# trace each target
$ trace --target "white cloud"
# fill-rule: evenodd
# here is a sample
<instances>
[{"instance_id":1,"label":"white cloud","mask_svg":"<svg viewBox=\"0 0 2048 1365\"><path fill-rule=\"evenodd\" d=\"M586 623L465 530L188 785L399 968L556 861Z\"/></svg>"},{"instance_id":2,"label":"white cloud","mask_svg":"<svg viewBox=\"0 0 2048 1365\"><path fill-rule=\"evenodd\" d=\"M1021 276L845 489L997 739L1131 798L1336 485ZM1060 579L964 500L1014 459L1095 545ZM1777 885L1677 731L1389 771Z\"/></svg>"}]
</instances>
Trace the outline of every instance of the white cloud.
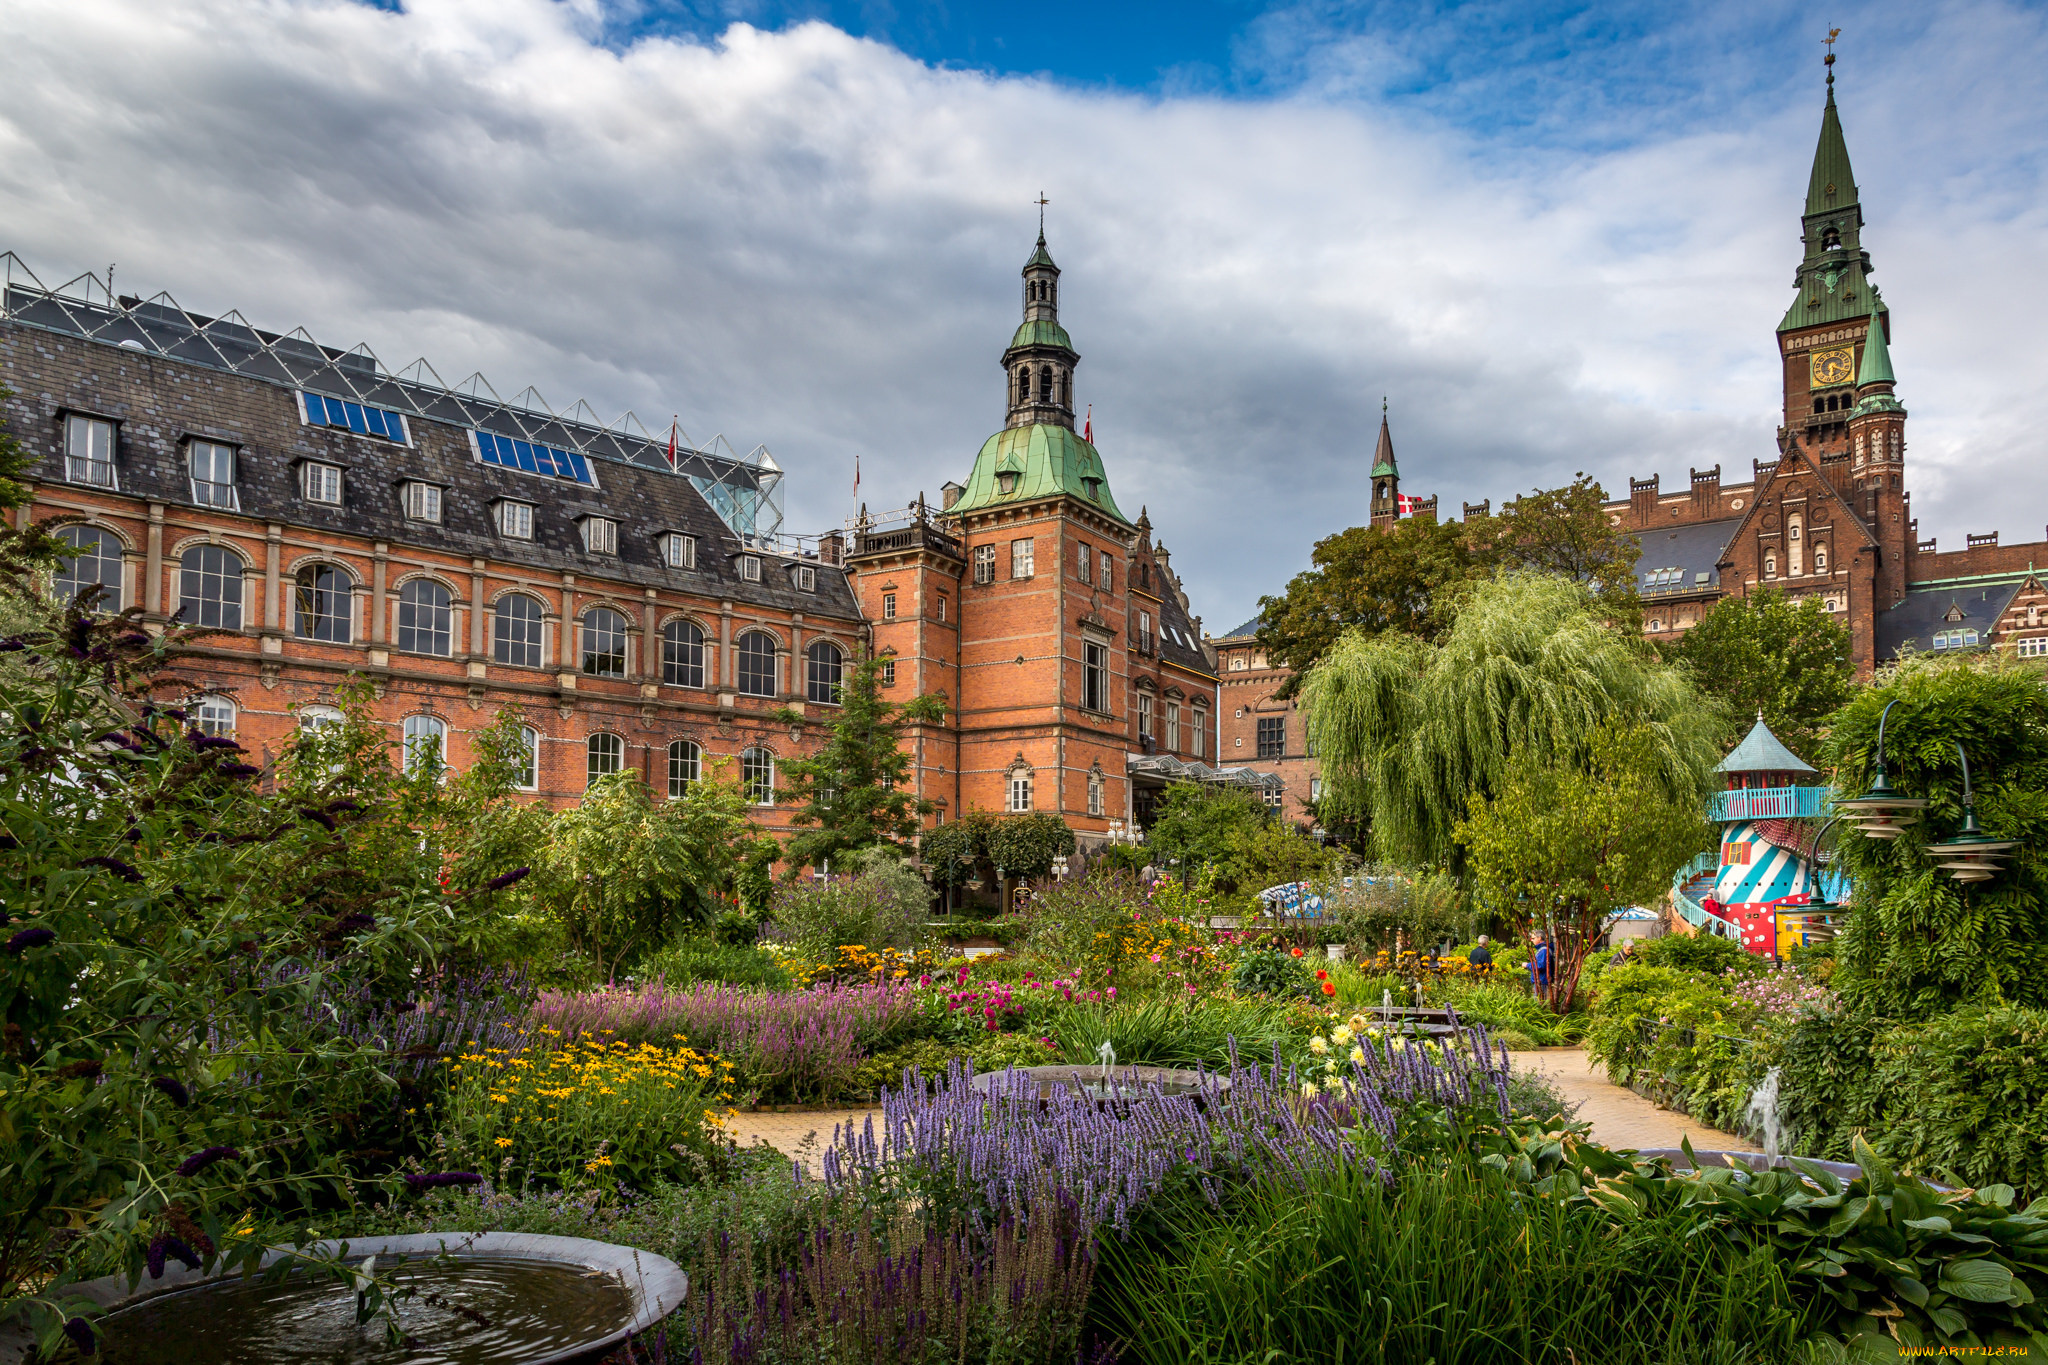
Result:
<instances>
[{"instance_id":1,"label":"white cloud","mask_svg":"<svg viewBox=\"0 0 2048 1365\"><path fill-rule=\"evenodd\" d=\"M1211 628L1233 625L1304 563L1313 538L1358 520L1380 395L1391 396L1406 487L1457 505L1591 472L1607 482L1721 463L1730 482L1773 453L1779 383L1770 333L1786 304L1820 93L1813 78L1732 118L1612 151L1504 150L1484 135L1327 89L1263 102L1125 96L928 67L818 24L770 34L738 26L712 46L657 39L606 48L597 9L531 0L414 0L398 15L339 0L13 0L0 17L0 242L55 277L118 261L122 286L373 349L395 368L423 352L450 381L479 368L507 395L533 383L558 407L585 395L600 409L770 446L790 473L790 527L817 530L845 516L855 451L870 502L897 504L963 471L1002 413L998 357L1017 316L1016 271L1031 247L1030 199L1044 188L1082 379L1120 503L1148 507ZM1846 69L1841 95L1909 409L1921 530L1957 545L1966 529L2038 537L2048 510L2040 480L2042 247L2038 14L1974 5L1917 19L1911 50Z\"/></svg>"}]
</instances>

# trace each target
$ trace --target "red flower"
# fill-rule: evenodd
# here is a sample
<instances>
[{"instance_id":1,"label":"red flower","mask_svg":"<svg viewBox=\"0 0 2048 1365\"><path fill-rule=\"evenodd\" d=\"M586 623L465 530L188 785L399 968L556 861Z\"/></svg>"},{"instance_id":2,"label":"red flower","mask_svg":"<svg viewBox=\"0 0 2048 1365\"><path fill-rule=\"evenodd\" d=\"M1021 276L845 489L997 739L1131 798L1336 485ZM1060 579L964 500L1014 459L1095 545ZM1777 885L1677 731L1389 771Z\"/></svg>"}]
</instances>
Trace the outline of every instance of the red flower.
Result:
<instances>
[{"instance_id":1,"label":"red flower","mask_svg":"<svg viewBox=\"0 0 2048 1365\"><path fill-rule=\"evenodd\" d=\"M1291 950L1291 955L1296 958L1304 957L1304 952L1300 947L1296 947Z\"/></svg>"},{"instance_id":2,"label":"red flower","mask_svg":"<svg viewBox=\"0 0 2048 1365\"><path fill-rule=\"evenodd\" d=\"M1315 973L1315 977L1320 981L1328 981L1328 975L1327 970L1319 969Z\"/></svg>"},{"instance_id":3,"label":"red flower","mask_svg":"<svg viewBox=\"0 0 2048 1365\"><path fill-rule=\"evenodd\" d=\"M1336 989L1334 983L1327 980L1323 980L1321 988L1323 993L1328 996L1334 996Z\"/></svg>"}]
</instances>

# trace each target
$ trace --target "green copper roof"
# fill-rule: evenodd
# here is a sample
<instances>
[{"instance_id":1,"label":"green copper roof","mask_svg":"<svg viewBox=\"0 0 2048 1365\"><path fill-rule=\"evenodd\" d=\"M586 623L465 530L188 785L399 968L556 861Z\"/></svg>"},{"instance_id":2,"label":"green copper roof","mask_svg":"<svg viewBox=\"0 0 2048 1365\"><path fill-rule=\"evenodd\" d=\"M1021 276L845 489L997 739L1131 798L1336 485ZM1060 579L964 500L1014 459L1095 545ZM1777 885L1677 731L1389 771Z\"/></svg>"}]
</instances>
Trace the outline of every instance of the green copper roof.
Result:
<instances>
[{"instance_id":1,"label":"green copper roof","mask_svg":"<svg viewBox=\"0 0 2048 1365\"><path fill-rule=\"evenodd\" d=\"M1398 477L1398 473L1387 418L1384 411L1375 452L1375 460L1370 477L1376 478L1384 476Z\"/></svg>"},{"instance_id":2,"label":"green copper roof","mask_svg":"<svg viewBox=\"0 0 2048 1365\"><path fill-rule=\"evenodd\" d=\"M1032 256L1027 262L1025 268L1027 270L1035 266L1046 266L1057 270L1058 268L1048 253L1044 236L1041 232L1036 244L1036 248Z\"/></svg>"},{"instance_id":3,"label":"green copper roof","mask_svg":"<svg viewBox=\"0 0 2048 1365\"><path fill-rule=\"evenodd\" d=\"M1857 382L1861 385L1895 382L1895 376L1890 362L1883 317L1873 304L1869 317L1869 325L1861 367Z\"/></svg>"},{"instance_id":4,"label":"green copper roof","mask_svg":"<svg viewBox=\"0 0 2048 1365\"><path fill-rule=\"evenodd\" d=\"M1073 349L1068 333L1056 322L1049 319L1023 322L1014 335L1010 345L1011 349L1024 346L1040 345L1055 346L1072 351Z\"/></svg>"},{"instance_id":5,"label":"green copper roof","mask_svg":"<svg viewBox=\"0 0 2048 1365\"><path fill-rule=\"evenodd\" d=\"M1857 191L1834 97L1832 78L1830 74L1821 131L1813 163L1805 211L1807 215L1821 214L1857 203Z\"/></svg>"},{"instance_id":6,"label":"green copper roof","mask_svg":"<svg viewBox=\"0 0 2048 1365\"><path fill-rule=\"evenodd\" d=\"M1114 501L1101 457L1095 448L1068 427L1046 424L1007 428L990 437L979 451L964 493L950 511L956 514L1029 499L1066 494L1097 507L1117 520L1128 522ZM1017 475L1010 492L1001 491L998 474Z\"/></svg>"},{"instance_id":7,"label":"green copper roof","mask_svg":"<svg viewBox=\"0 0 2048 1365\"><path fill-rule=\"evenodd\" d=\"M1817 772L1815 768L1789 751L1766 726L1759 715L1754 727L1740 744L1716 767L1718 772Z\"/></svg>"}]
</instances>

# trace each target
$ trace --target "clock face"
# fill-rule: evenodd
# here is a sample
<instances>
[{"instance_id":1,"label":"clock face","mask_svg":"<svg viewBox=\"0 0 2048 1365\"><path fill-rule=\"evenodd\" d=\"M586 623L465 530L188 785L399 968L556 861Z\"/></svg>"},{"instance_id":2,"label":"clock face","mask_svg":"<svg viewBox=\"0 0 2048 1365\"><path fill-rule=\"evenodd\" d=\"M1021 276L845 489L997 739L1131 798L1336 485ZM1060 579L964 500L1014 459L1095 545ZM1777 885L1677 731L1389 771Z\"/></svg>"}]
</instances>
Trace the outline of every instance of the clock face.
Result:
<instances>
[{"instance_id":1,"label":"clock face","mask_svg":"<svg viewBox=\"0 0 2048 1365\"><path fill-rule=\"evenodd\" d=\"M1852 348L1840 348L1814 353L1811 358L1811 382L1813 387L1825 387L1849 383L1854 373L1854 356Z\"/></svg>"}]
</instances>

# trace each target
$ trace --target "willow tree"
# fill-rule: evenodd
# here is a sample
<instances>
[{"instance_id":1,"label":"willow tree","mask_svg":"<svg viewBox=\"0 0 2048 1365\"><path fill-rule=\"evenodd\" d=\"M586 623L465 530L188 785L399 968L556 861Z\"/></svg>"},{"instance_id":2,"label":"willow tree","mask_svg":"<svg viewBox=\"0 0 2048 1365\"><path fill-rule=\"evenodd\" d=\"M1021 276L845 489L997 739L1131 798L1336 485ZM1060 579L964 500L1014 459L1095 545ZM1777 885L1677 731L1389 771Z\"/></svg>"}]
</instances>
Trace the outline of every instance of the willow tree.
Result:
<instances>
[{"instance_id":1,"label":"willow tree","mask_svg":"<svg viewBox=\"0 0 2048 1365\"><path fill-rule=\"evenodd\" d=\"M1474 796L1494 798L1517 763L1588 770L1594 735L1607 725L1642 729L1648 772L1673 801L1698 801L1706 795L1722 722L1717 704L1700 694L1684 672L1658 661L1642 640L1610 623L1605 605L1576 580L1550 575L1516 572L1475 585L1440 644L1394 634L1346 637L1309 673L1301 692L1310 738L1321 759L1325 796L1339 814L1366 818L1379 857L1409 867L1456 865L1461 860L1453 834Z\"/></svg>"}]
</instances>

